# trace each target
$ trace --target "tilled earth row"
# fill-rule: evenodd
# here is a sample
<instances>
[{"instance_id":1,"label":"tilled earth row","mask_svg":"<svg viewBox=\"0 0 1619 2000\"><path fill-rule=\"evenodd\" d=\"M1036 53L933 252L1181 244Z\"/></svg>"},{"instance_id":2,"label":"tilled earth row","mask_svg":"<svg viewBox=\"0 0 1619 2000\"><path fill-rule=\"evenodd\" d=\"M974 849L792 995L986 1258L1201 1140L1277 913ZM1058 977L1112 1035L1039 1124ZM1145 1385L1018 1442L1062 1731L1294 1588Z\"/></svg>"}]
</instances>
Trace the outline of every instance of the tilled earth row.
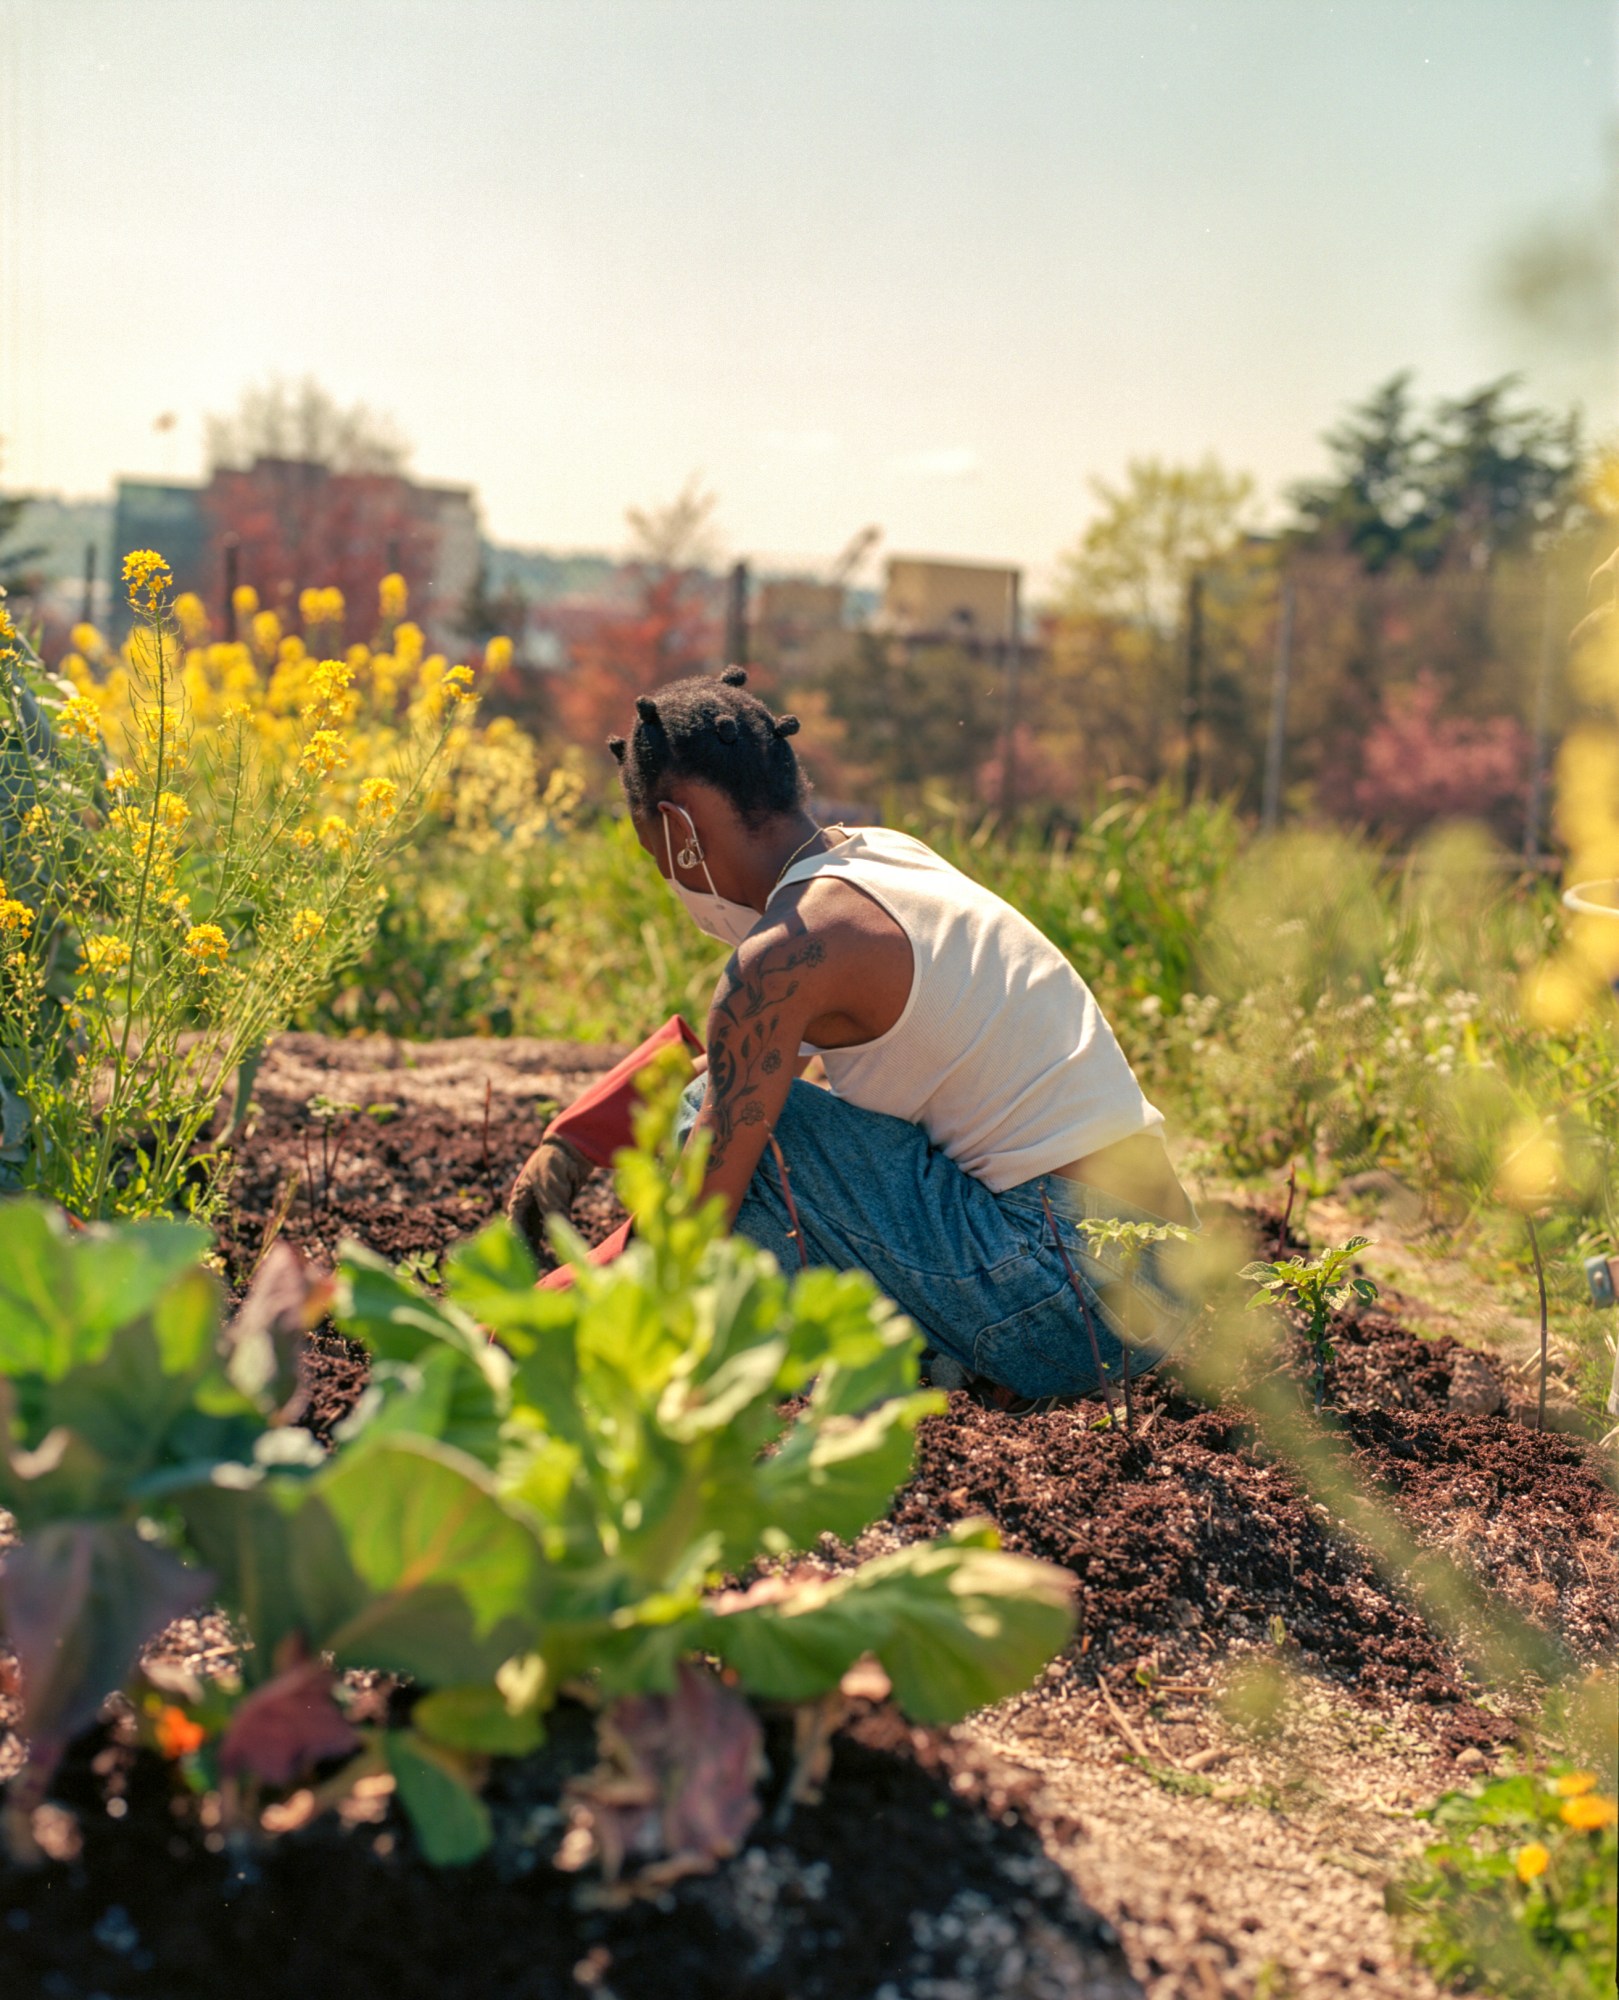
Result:
<instances>
[{"instance_id":1,"label":"tilled earth row","mask_svg":"<svg viewBox=\"0 0 1619 2000\"><path fill-rule=\"evenodd\" d=\"M1119 1935L1140 1990L1152 1995L1418 1993L1424 1982L1395 1963L1374 1885L1412 1837L1408 1808L1491 1757L1513 1732L1510 1700L1480 1694L1455 1646L1344 1524L1265 1443L1240 1399L1208 1407L1166 1374L1143 1385L1134 1436L1102 1423L1099 1402L1014 1421L955 1393L947 1413L921 1426L915 1475L858 1553L931 1534L970 1514L994 1518L1008 1547L1064 1564L1077 1578L1080 1634L1035 1690L958 1737L1016 1757L1034 1774L1021 1810L1043 1823L1047 1846ZM239 1283L273 1232L328 1260L347 1236L395 1257L434 1258L487 1220L551 1114L618 1053L556 1044L354 1044L300 1035L278 1044L261 1075L221 1250ZM1451 1555L1474 1580L1580 1659L1611 1658L1619 1620L1615 1508L1595 1449L1581 1438L1533 1431L1507 1414L1507 1388L1486 1355L1405 1332L1395 1311L1368 1311L1338 1323L1329 1398L1334 1443L1419 1544ZM364 1386L364 1356L330 1332L310 1339L311 1419L326 1430ZM573 1219L591 1241L621 1214L604 1175L582 1193ZM1087 1992L1122 1974L1102 1931L1094 1940ZM1027 1898L1012 1932L1048 1922Z\"/></svg>"}]
</instances>

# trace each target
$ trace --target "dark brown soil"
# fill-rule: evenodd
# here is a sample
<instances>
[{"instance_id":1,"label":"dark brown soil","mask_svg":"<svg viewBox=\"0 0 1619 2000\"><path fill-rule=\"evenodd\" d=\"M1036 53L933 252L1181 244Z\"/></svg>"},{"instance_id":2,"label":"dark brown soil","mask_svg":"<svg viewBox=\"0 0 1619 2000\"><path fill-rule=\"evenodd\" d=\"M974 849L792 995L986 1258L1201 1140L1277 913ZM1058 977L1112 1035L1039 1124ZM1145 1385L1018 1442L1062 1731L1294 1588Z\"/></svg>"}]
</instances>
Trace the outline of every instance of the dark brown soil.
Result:
<instances>
[{"instance_id":1,"label":"dark brown soil","mask_svg":"<svg viewBox=\"0 0 1619 2000\"><path fill-rule=\"evenodd\" d=\"M498 1833L492 1853L470 1869L432 1870L414 1856L391 1817L345 1826L330 1817L244 1860L175 1803L170 1773L148 1754L83 1744L55 1791L78 1812L83 1852L33 1874L0 1873L0 1991L19 2000L221 2000L547 2000L594 1991L627 1999L857 2000L857 1996L941 1993L1124 2000L1137 1993L1111 1930L1082 1905L1022 1813L1029 1782L951 1740L908 1731L891 1713L872 1712L841 1737L824 1802L797 1809L783 1831L762 1821L745 1853L723 1870L613 1911L590 1908L580 1880L548 1865L561 1831L560 1784L593 1757L588 1720L565 1705L541 1756L495 1767L487 1793ZM771 1732L775 1768L791 1762L786 1726Z\"/></svg>"},{"instance_id":2,"label":"dark brown soil","mask_svg":"<svg viewBox=\"0 0 1619 2000\"><path fill-rule=\"evenodd\" d=\"M870 1717L840 1747L828 1798L712 1876L612 1915L577 1907L577 1883L547 1865L560 1833L560 1776L587 1761L578 1741L495 1773L490 1794L500 1834L494 1855L467 1871L429 1871L391 1819L345 1828L330 1820L276 1843L251 1882L234 1876L216 1836L171 1812L166 1774L138 1759L92 1771L82 1745L68 1787L83 1824L84 1855L29 1877L0 1872L0 1992L62 2000L369 1995L697 1995L834 1996L1132 1991L1109 1940L1065 1894L1000 1775L969 1767L962 1747L906 1731L891 1715ZM1077 1578L1082 1629L1052 1680L1195 1675L1248 1648L1285 1647L1292 1661L1376 1707L1418 1714L1438 1749L1491 1748L1510 1726L1477 1704L1459 1658L1347 1530L1268 1454L1240 1406L1203 1407L1167 1373L1142 1385L1137 1436L1097 1427L1099 1402L1015 1421L953 1394L948 1413L921 1426L916 1471L871 1545L929 1535L970 1514L993 1516L1008 1546L1065 1564ZM1386 1310L1339 1323L1325 1420L1419 1538L1471 1563L1480 1580L1585 1656L1612 1649L1619 1623L1614 1504L1590 1444L1448 1407L1456 1343L1416 1339ZM392 1257L437 1257L490 1219L544 1124L542 1109L498 1098L490 1111L404 1103L393 1117L353 1112L335 1124L323 1167L319 1126L298 1103L264 1091L220 1241L233 1285L243 1285L270 1229L326 1261L350 1235ZM364 1387L365 1354L326 1329L307 1343L310 1422L326 1436ZM622 1217L606 1175L594 1175L575 1208L574 1222L595 1242ZM1299 1383L1309 1370L1296 1344L1281 1365ZM1259 1226L1263 1254L1274 1254L1278 1217ZM1036 1939L1076 1982L1037 1963Z\"/></svg>"}]
</instances>

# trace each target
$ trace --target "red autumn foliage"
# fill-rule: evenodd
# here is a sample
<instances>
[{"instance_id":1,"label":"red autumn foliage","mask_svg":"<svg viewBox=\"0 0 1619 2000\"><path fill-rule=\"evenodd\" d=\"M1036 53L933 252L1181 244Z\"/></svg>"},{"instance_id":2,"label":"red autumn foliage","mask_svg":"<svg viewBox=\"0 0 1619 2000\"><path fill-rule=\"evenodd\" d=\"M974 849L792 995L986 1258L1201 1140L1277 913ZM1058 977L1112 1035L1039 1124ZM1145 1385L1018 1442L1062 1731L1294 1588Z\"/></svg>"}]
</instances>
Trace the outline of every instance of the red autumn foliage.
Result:
<instances>
[{"instance_id":1,"label":"red autumn foliage","mask_svg":"<svg viewBox=\"0 0 1619 2000\"><path fill-rule=\"evenodd\" d=\"M247 1773L274 1787L285 1787L327 1758L345 1755L358 1747L358 1736L335 1703L332 1672L318 1660L304 1660L288 1668L247 1697L236 1710L220 1744L220 1767L224 1773Z\"/></svg>"},{"instance_id":2,"label":"red autumn foliage","mask_svg":"<svg viewBox=\"0 0 1619 2000\"><path fill-rule=\"evenodd\" d=\"M554 700L562 730L571 740L594 750L609 736L627 734L634 722L634 699L675 678L716 669L720 644L720 624L711 595L692 573L673 569L646 573L640 602L632 611L604 611L573 644L571 669L556 678Z\"/></svg>"}]
</instances>

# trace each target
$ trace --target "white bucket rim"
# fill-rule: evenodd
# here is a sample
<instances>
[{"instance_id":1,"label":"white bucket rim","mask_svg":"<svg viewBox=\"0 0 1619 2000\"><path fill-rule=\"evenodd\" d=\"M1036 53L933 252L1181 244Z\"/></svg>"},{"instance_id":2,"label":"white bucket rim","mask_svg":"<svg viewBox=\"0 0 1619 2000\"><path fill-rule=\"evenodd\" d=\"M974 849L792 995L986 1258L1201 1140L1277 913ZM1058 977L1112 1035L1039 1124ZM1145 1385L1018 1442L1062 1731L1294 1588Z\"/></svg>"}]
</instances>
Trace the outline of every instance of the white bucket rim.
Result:
<instances>
[{"instance_id":1,"label":"white bucket rim","mask_svg":"<svg viewBox=\"0 0 1619 2000\"><path fill-rule=\"evenodd\" d=\"M1600 916L1619 921L1619 880L1608 879L1584 882L1572 885L1563 892L1562 901L1565 907L1580 914ZM1606 892L1609 901L1594 900L1597 891Z\"/></svg>"}]
</instances>

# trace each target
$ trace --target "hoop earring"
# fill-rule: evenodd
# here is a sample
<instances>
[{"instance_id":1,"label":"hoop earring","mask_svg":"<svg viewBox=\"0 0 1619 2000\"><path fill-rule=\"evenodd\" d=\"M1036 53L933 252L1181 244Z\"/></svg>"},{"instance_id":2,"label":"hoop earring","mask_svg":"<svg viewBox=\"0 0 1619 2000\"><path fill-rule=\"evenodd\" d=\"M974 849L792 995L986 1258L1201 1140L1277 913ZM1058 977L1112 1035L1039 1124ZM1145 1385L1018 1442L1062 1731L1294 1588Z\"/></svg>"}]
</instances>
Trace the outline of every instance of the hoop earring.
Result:
<instances>
[{"instance_id":1,"label":"hoop earring","mask_svg":"<svg viewBox=\"0 0 1619 2000\"><path fill-rule=\"evenodd\" d=\"M704 857L694 835L687 840L677 855L678 864L683 868L694 869Z\"/></svg>"}]
</instances>

